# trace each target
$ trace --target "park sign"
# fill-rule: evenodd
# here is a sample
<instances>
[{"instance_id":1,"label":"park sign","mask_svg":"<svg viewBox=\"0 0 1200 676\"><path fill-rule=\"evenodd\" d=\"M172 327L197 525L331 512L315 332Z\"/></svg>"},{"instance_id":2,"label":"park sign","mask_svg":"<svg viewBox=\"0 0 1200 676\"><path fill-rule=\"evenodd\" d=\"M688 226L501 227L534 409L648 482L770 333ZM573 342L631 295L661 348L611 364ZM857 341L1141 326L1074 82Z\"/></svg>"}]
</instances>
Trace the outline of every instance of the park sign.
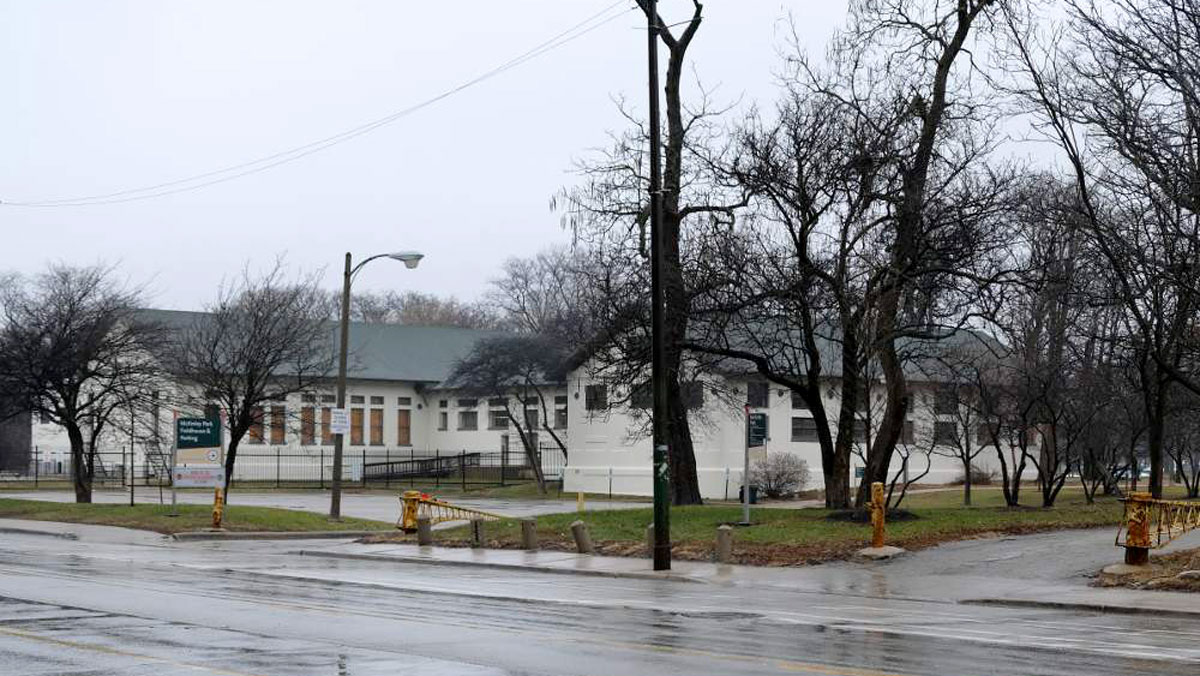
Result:
<instances>
[{"instance_id":1,"label":"park sign","mask_svg":"<svg viewBox=\"0 0 1200 676\"><path fill-rule=\"evenodd\" d=\"M764 446L767 435L767 415L764 413L750 413L747 417L747 447L752 448Z\"/></svg>"},{"instance_id":2,"label":"park sign","mask_svg":"<svg viewBox=\"0 0 1200 676\"><path fill-rule=\"evenodd\" d=\"M224 476L221 421L217 418L194 418L182 417L176 419L175 456L172 471L172 478L174 487L203 487L212 488L224 486Z\"/></svg>"},{"instance_id":3,"label":"park sign","mask_svg":"<svg viewBox=\"0 0 1200 676\"><path fill-rule=\"evenodd\" d=\"M176 445L179 449L202 448L221 448L221 427L220 420L215 418L187 418L181 417L176 420Z\"/></svg>"}]
</instances>

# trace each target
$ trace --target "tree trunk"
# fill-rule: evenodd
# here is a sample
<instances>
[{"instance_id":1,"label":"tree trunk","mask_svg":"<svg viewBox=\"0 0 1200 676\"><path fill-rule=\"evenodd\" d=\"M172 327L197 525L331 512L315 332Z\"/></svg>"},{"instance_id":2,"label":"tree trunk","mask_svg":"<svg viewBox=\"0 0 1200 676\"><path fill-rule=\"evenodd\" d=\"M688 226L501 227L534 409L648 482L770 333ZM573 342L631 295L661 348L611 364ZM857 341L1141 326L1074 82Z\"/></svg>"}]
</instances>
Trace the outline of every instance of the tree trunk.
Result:
<instances>
[{"instance_id":1,"label":"tree trunk","mask_svg":"<svg viewBox=\"0 0 1200 676\"><path fill-rule=\"evenodd\" d=\"M964 506L971 506L972 502L972 497L971 493L972 485L972 468L969 458L964 460L964 485L963 502Z\"/></svg>"},{"instance_id":2,"label":"tree trunk","mask_svg":"<svg viewBox=\"0 0 1200 676\"><path fill-rule=\"evenodd\" d=\"M226 451L225 460L225 473L224 488L225 502L227 503L234 468L239 445L241 440L240 436L236 437L231 434L230 442ZM324 468L321 468L322 473Z\"/></svg>"},{"instance_id":3,"label":"tree trunk","mask_svg":"<svg viewBox=\"0 0 1200 676\"><path fill-rule=\"evenodd\" d=\"M65 421L64 426L67 432L70 444L73 472L73 480L76 503L92 503L92 474L88 467L86 450L82 431L72 421Z\"/></svg>"}]
</instances>

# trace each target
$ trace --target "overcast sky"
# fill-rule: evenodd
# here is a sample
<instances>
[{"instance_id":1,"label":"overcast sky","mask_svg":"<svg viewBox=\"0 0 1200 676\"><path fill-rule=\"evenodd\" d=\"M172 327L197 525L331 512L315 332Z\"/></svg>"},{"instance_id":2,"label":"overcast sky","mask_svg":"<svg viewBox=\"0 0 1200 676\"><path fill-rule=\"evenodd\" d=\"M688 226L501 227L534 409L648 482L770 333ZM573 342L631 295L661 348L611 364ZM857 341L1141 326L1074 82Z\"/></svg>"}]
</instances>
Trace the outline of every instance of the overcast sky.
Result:
<instances>
[{"instance_id":1,"label":"overcast sky","mask_svg":"<svg viewBox=\"0 0 1200 676\"><path fill-rule=\"evenodd\" d=\"M316 141L409 107L486 72L612 5L612 0L326 1L133 2L0 0L0 153L0 201L39 201L114 193L214 171ZM212 298L217 285L246 265L266 266L280 253L297 269L324 268L329 288L338 288L341 256L416 248L428 256L416 272L380 261L362 274L355 289L411 289L472 299L485 289L503 260L570 239L547 203L556 190L572 183L571 162L606 142L606 133L623 127L612 100L620 95L645 110L645 21L628 0L610 12L621 16L544 55L362 136L278 167L197 190L131 202L75 207L0 206L0 270L33 273L53 260L72 264L115 263L130 281L148 283L155 306L196 309ZM691 59L697 75L719 100L772 103L780 50L786 49L790 13L803 39L817 53L844 16L845 0L708 0ZM688 18L691 0L661 0L662 13L671 22Z\"/></svg>"}]
</instances>

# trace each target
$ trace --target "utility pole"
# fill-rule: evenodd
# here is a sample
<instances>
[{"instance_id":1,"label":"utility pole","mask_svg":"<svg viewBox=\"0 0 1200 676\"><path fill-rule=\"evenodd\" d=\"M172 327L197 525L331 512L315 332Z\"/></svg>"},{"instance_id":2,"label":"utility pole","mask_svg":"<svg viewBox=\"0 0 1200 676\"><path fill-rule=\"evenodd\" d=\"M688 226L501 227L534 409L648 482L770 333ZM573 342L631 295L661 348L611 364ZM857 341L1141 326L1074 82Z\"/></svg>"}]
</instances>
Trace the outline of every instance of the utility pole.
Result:
<instances>
[{"instance_id":1,"label":"utility pole","mask_svg":"<svg viewBox=\"0 0 1200 676\"><path fill-rule=\"evenodd\" d=\"M649 196L650 200L652 303L653 460L653 517L654 531L653 570L669 570L671 566L670 517L670 493L668 425L669 407L668 403L664 317L663 264L663 250L660 123L658 65L659 22L655 0L643 0L648 24L648 63L650 171Z\"/></svg>"},{"instance_id":2,"label":"utility pole","mask_svg":"<svg viewBox=\"0 0 1200 676\"><path fill-rule=\"evenodd\" d=\"M336 390L336 406L345 411L348 342L351 286L353 274L351 252L346 252L345 259L343 287L340 310L338 372ZM334 452L331 485L331 502L329 516L330 520L340 521L341 493L341 476L343 460L344 436L341 432L334 434Z\"/></svg>"}]
</instances>

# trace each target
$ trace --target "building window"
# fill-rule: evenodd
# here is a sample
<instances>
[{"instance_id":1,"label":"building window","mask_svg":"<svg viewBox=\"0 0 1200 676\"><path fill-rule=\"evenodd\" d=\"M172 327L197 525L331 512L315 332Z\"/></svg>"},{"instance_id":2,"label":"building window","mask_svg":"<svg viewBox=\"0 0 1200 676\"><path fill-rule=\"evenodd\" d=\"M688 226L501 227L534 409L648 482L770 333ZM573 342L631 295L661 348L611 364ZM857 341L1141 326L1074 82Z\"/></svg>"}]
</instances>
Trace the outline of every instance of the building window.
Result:
<instances>
[{"instance_id":1,"label":"building window","mask_svg":"<svg viewBox=\"0 0 1200 676\"><path fill-rule=\"evenodd\" d=\"M652 383L649 381L644 381L635 385L632 389L630 395L630 407L634 409L645 410L649 410L653 408L653 398Z\"/></svg>"},{"instance_id":2,"label":"building window","mask_svg":"<svg viewBox=\"0 0 1200 676\"><path fill-rule=\"evenodd\" d=\"M444 399L440 400L439 401L439 408L443 409L448 408L448 400Z\"/></svg>"},{"instance_id":3,"label":"building window","mask_svg":"<svg viewBox=\"0 0 1200 676\"><path fill-rule=\"evenodd\" d=\"M370 445L376 446L380 446L384 444L383 435L384 428L383 409L371 409L369 415L370 426L369 435L369 439Z\"/></svg>"},{"instance_id":4,"label":"building window","mask_svg":"<svg viewBox=\"0 0 1200 676\"><path fill-rule=\"evenodd\" d=\"M382 396L370 396L370 404L374 406L383 406L385 402L385 398Z\"/></svg>"},{"instance_id":5,"label":"building window","mask_svg":"<svg viewBox=\"0 0 1200 676\"><path fill-rule=\"evenodd\" d=\"M953 446L958 444L958 428L957 423L952 421L946 422L939 421L934 423L934 441L935 445Z\"/></svg>"},{"instance_id":6,"label":"building window","mask_svg":"<svg viewBox=\"0 0 1200 676\"><path fill-rule=\"evenodd\" d=\"M934 404L934 412L937 414L953 414L957 413L959 401L957 389L951 385L947 385L938 388L935 393Z\"/></svg>"},{"instance_id":7,"label":"building window","mask_svg":"<svg viewBox=\"0 0 1200 676\"><path fill-rule=\"evenodd\" d=\"M249 442L252 444L260 444L264 443L264 432L263 421L264 413L262 408L258 407L251 408L251 424L249 430Z\"/></svg>"},{"instance_id":8,"label":"building window","mask_svg":"<svg viewBox=\"0 0 1200 676\"><path fill-rule=\"evenodd\" d=\"M594 384L585 386L585 408L589 411L599 411L608 409L607 392L607 386L604 384Z\"/></svg>"},{"instance_id":9,"label":"building window","mask_svg":"<svg viewBox=\"0 0 1200 676\"><path fill-rule=\"evenodd\" d=\"M316 394L312 393L303 393L301 396L302 403L316 403L317 399Z\"/></svg>"},{"instance_id":10,"label":"building window","mask_svg":"<svg viewBox=\"0 0 1200 676\"><path fill-rule=\"evenodd\" d=\"M403 446L407 446L411 445L411 411L407 409L401 409L397 411L397 444Z\"/></svg>"},{"instance_id":11,"label":"building window","mask_svg":"<svg viewBox=\"0 0 1200 676\"><path fill-rule=\"evenodd\" d=\"M555 418L554 427L557 429L566 429L568 426L568 411L566 407L559 407L555 409Z\"/></svg>"},{"instance_id":12,"label":"building window","mask_svg":"<svg viewBox=\"0 0 1200 676\"><path fill-rule=\"evenodd\" d=\"M478 429L478 412L473 410L469 411L465 410L458 413L458 430L465 431L472 431Z\"/></svg>"},{"instance_id":13,"label":"building window","mask_svg":"<svg viewBox=\"0 0 1200 676\"><path fill-rule=\"evenodd\" d=\"M335 395L329 394L321 394L320 399L321 403L326 403L335 404L337 400Z\"/></svg>"},{"instance_id":14,"label":"building window","mask_svg":"<svg viewBox=\"0 0 1200 676\"><path fill-rule=\"evenodd\" d=\"M913 445L915 442L915 431L913 421L905 421L902 427L900 443L907 445Z\"/></svg>"},{"instance_id":15,"label":"building window","mask_svg":"<svg viewBox=\"0 0 1200 676\"><path fill-rule=\"evenodd\" d=\"M301 409L301 444L307 446L315 444L315 407L308 406Z\"/></svg>"},{"instance_id":16,"label":"building window","mask_svg":"<svg viewBox=\"0 0 1200 676\"><path fill-rule=\"evenodd\" d=\"M324 406L321 410L321 443L324 445L329 445L333 443L333 435L331 429L331 408Z\"/></svg>"},{"instance_id":17,"label":"building window","mask_svg":"<svg viewBox=\"0 0 1200 676\"><path fill-rule=\"evenodd\" d=\"M442 431L446 431L448 428L448 412L440 412L439 417L438 430Z\"/></svg>"},{"instance_id":18,"label":"building window","mask_svg":"<svg viewBox=\"0 0 1200 676\"><path fill-rule=\"evenodd\" d=\"M458 408L472 409L478 407L478 400L473 398L464 398L457 400L456 404Z\"/></svg>"},{"instance_id":19,"label":"building window","mask_svg":"<svg viewBox=\"0 0 1200 676\"><path fill-rule=\"evenodd\" d=\"M791 408L794 410L808 410L809 406L798 392L792 390L791 395Z\"/></svg>"},{"instance_id":20,"label":"building window","mask_svg":"<svg viewBox=\"0 0 1200 676\"><path fill-rule=\"evenodd\" d=\"M365 404L365 399L363 395L352 395L350 398L350 404Z\"/></svg>"},{"instance_id":21,"label":"building window","mask_svg":"<svg viewBox=\"0 0 1200 676\"><path fill-rule=\"evenodd\" d=\"M490 398L488 401L488 406L491 408L502 408L506 407L507 402L506 398L500 397L495 398Z\"/></svg>"},{"instance_id":22,"label":"building window","mask_svg":"<svg viewBox=\"0 0 1200 676\"><path fill-rule=\"evenodd\" d=\"M791 422L791 441L796 442L812 442L818 440L816 422L812 418L800 417L792 417Z\"/></svg>"},{"instance_id":23,"label":"building window","mask_svg":"<svg viewBox=\"0 0 1200 676\"><path fill-rule=\"evenodd\" d=\"M493 409L489 411L489 429L494 430L506 430L509 426L509 419L506 411L502 409Z\"/></svg>"},{"instance_id":24,"label":"building window","mask_svg":"<svg viewBox=\"0 0 1200 676\"><path fill-rule=\"evenodd\" d=\"M763 382L747 382L747 395L746 404L751 407L756 408L766 408L769 404L769 383Z\"/></svg>"},{"instance_id":25,"label":"building window","mask_svg":"<svg viewBox=\"0 0 1200 676\"><path fill-rule=\"evenodd\" d=\"M412 406L412 398L410 397L403 396L397 398L397 406Z\"/></svg>"},{"instance_id":26,"label":"building window","mask_svg":"<svg viewBox=\"0 0 1200 676\"><path fill-rule=\"evenodd\" d=\"M282 406L273 406L271 409L271 445L282 445L286 443L286 419L285 408Z\"/></svg>"},{"instance_id":27,"label":"building window","mask_svg":"<svg viewBox=\"0 0 1200 676\"><path fill-rule=\"evenodd\" d=\"M355 408L351 410L351 420L350 441L351 445L363 445L364 410L361 408Z\"/></svg>"},{"instance_id":28,"label":"building window","mask_svg":"<svg viewBox=\"0 0 1200 676\"><path fill-rule=\"evenodd\" d=\"M540 425L539 424L540 418L538 409L525 409L525 425L528 430L533 431L538 429Z\"/></svg>"},{"instance_id":29,"label":"building window","mask_svg":"<svg viewBox=\"0 0 1200 676\"><path fill-rule=\"evenodd\" d=\"M554 402L555 406L563 407L565 408L568 404L568 397L565 395L556 395L554 398Z\"/></svg>"}]
</instances>

